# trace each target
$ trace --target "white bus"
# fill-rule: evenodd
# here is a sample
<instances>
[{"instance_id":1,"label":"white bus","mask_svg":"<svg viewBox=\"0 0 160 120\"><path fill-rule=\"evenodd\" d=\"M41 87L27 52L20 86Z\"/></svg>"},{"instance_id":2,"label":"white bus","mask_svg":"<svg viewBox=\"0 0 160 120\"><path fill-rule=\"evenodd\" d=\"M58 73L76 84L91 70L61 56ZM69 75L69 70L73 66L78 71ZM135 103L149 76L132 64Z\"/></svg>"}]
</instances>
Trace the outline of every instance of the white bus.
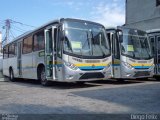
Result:
<instances>
[{"instance_id":1,"label":"white bus","mask_svg":"<svg viewBox=\"0 0 160 120\"><path fill-rule=\"evenodd\" d=\"M140 30L127 28L125 27L118 27L114 29L106 29L107 35L110 41L112 52L113 61L112 64L113 78L117 78L118 80L122 80L132 78L130 79L139 78L144 78L153 77L154 71L154 60L151 49L149 40L146 32Z\"/></svg>"},{"instance_id":2,"label":"white bus","mask_svg":"<svg viewBox=\"0 0 160 120\"><path fill-rule=\"evenodd\" d=\"M153 30L148 30L147 32L149 36L151 44L151 46L154 58L155 69L154 73L155 72L154 76L158 81L160 78L160 29L151 29Z\"/></svg>"},{"instance_id":3,"label":"white bus","mask_svg":"<svg viewBox=\"0 0 160 120\"><path fill-rule=\"evenodd\" d=\"M110 78L111 76L111 52L109 43L106 35L104 26L100 24L89 21L74 19L67 18L65 19L64 18L57 20L53 21L39 28L28 33L22 35L17 38L3 47L3 73L5 76L9 76L10 80L14 82L14 78L18 78L35 79L40 80L42 85L49 85L50 81L64 81L71 82L75 81L77 82L81 82L100 79L100 80Z\"/></svg>"}]
</instances>

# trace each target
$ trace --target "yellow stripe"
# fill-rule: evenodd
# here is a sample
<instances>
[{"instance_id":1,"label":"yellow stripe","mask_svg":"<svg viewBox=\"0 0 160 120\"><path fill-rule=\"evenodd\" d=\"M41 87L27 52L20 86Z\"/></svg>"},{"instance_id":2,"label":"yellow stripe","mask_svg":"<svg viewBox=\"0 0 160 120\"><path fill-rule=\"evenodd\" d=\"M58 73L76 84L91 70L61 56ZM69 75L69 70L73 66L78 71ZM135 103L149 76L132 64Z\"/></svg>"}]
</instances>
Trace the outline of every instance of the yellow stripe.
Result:
<instances>
[{"instance_id":1,"label":"yellow stripe","mask_svg":"<svg viewBox=\"0 0 160 120\"><path fill-rule=\"evenodd\" d=\"M152 66L152 64L146 63L142 64L144 63L134 63L130 65L135 66Z\"/></svg>"},{"instance_id":2,"label":"yellow stripe","mask_svg":"<svg viewBox=\"0 0 160 120\"><path fill-rule=\"evenodd\" d=\"M82 63L78 64L73 64L78 67L93 66L93 65L96 66L108 66L110 64L108 63L109 64L103 63L92 63L94 64L86 63Z\"/></svg>"}]
</instances>

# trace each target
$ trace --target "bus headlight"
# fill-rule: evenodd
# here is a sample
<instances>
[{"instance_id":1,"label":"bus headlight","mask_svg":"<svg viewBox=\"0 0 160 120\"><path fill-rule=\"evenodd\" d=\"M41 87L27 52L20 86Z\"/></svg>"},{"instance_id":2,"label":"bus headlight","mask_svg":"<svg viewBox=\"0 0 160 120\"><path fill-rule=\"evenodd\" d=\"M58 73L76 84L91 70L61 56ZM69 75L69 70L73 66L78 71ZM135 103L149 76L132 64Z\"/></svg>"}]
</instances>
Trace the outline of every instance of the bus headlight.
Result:
<instances>
[{"instance_id":1,"label":"bus headlight","mask_svg":"<svg viewBox=\"0 0 160 120\"><path fill-rule=\"evenodd\" d=\"M132 67L129 63L125 62L122 61L122 64L126 67L132 70L134 69L133 66Z\"/></svg>"},{"instance_id":2,"label":"bus headlight","mask_svg":"<svg viewBox=\"0 0 160 120\"><path fill-rule=\"evenodd\" d=\"M65 65L73 70L77 70L79 68L77 67L73 64L69 62L65 62Z\"/></svg>"}]
</instances>

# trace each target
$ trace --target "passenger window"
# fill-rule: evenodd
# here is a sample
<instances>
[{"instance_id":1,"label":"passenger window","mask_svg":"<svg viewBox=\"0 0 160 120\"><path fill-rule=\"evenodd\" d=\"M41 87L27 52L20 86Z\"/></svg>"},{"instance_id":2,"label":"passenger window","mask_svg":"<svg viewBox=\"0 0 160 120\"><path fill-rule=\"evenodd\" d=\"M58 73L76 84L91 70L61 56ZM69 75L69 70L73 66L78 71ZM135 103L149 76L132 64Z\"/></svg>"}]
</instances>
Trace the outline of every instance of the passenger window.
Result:
<instances>
[{"instance_id":1,"label":"passenger window","mask_svg":"<svg viewBox=\"0 0 160 120\"><path fill-rule=\"evenodd\" d=\"M62 58L62 52L61 54L62 50L62 42L61 37L62 39L61 34L60 30L61 32L60 28L58 28L57 37L58 37L57 40L57 56L61 58Z\"/></svg>"},{"instance_id":2,"label":"passenger window","mask_svg":"<svg viewBox=\"0 0 160 120\"><path fill-rule=\"evenodd\" d=\"M155 37L151 37L150 40L151 47L153 55L154 53L155 55L155 50L154 43L155 45L154 38Z\"/></svg>"},{"instance_id":3,"label":"passenger window","mask_svg":"<svg viewBox=\"0 0 160 120\"><path fill-rule=\"evenodd\" d=\"M160 54L160 37L157 38L158 42L158 54Z\"/></svg>"},{"instance_id":4,"label":"passenger window","mask_svg":"<svg viewBox=\"0 0 160 120\"><path fill-rule=\"evenodd\" d=\"M28 46L27 51L28 53L32 52L32 36L31 36L27 38L28 40Z\"/></svg>"},{"instance_id":5,"label":"passenger window","mask_svg":"<svg viewBox=\"0 0 160 120\"><path fill-rule=\"evenodd\" d=\"M10 46L9 44L9 58L16 56L15 55L15 44L13 42Z\"/></svg>"},{"instance_id":6,"label":"passenger window","mask_svg":"<svg viewBox=\"0 0 160 120\"><path fill-rule=\"evenodd\" d=\"M44 31L41 31L37 33L34 35L34 45L33 49L34 51L43 50L45 47L44 43L45 45L44 41L45 43L44 36Z\"/></svg>"},{"instance_id":7,"label":"passenger window","mask_svg":"<svg viewBox=\"0 0 160 120\"><path fill-rule=\"evenodd\" d=\"M3 49L3 59L9 58L8 57L8 46L5 46Z\"/></svg>"},{"instance_id":8,"label":"passenger window","mask_svg":"<svg viewBox=\"0 0 160 120\"><path fill-rule=\"evenodd\" d=\"M23 54L26 54L32 52L32 36L30 36L26 38L23 40Z\"/></svg>"},{"instance_id":9,"label":"passenger window","mask_svg":"<svg viewBox=\"0 0 160 120\"><path fill-rule=\"evenodd\" d=\"M113 46L114 51L113 49L114 56L116 59L120 59L120 52L118 38L117 40L116 34L112 34L112 38L114 42L113 41L114 44L114 48Z\"/></svg>"},{"instance_id":10,"label":"passenger window","mask_svg":"<svg viewBox=\"0 0 160 120\"><path fill-rule=\"evenodd\" d=\"M27 39L24 39L23 42L23 54L26 54L27 52Z\"/></svg>"},{"instance_id":11,"label":"passenger window","mask_svg":"<svg viewBox=\"0 0 160 120\"><path fill-rule=\"evenodd\" d=\"M160 6L160 0L156 0L156 6Z\"/></svg>"},{"instance_id":12,"label":"passenger window","mask_svg":"<svg viewBox=\"0 0 160 120\"><path fill-rule=\"evenodd\" d=\"M56 46L57 34L57 29L58 28L54 29L54 51L56 51Z\"/></svg>"},{"instance_id":13,"label":"passenger window","mask_svg":"<svg viewBox=\"0 0 160 120\"><path fill-rule=\"evenodd\" d=\"M52 37L52 30L51 29L47 31L46 34L46 51L47 53L51 53L53 50L53 45L52 40L53 42Z\"/></svg>"},{"instance_id":14,"label":"passenger window","mask_svg":"<svg viewBox=\"0 0 160 120\"><path fill-rule=\"evenodd\" d=\"M15 57L17 54L17 43L14 43L14 47L15 47L14 51L15 53Z\"/></svg>"}]
</instances>

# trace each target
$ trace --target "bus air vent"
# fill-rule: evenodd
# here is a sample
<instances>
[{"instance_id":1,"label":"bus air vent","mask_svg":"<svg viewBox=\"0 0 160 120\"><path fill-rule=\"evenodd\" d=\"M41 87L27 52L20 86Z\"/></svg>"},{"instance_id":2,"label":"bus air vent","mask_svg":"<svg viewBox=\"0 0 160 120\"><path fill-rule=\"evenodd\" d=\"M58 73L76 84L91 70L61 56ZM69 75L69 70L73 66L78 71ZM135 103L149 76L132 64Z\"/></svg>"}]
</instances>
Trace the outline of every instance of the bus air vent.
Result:
<instances>
[{"instance_id":1,"label":"bus air vent","mask_svg":"<svg viewBox=\"0 0 160 120\"><path fill-rule=\"evenodd\" d=\"M98 72L94 73L86 73L81 76L80 79L89 79L100 78L104 78L105 77L102 73Z\"/></svg>"},{"instance_id":2,"label":"bus air vent","mask_svg":"<svg viewBox=\"0 0 160 120\"><path fill-rule=\"evenodd\" d=\"M149 76L150 74L150 72L146 71L138 71L140 72L136 72L136 75L135 73L134 77L138 77Z\"/></svg>"}]
</instances>

